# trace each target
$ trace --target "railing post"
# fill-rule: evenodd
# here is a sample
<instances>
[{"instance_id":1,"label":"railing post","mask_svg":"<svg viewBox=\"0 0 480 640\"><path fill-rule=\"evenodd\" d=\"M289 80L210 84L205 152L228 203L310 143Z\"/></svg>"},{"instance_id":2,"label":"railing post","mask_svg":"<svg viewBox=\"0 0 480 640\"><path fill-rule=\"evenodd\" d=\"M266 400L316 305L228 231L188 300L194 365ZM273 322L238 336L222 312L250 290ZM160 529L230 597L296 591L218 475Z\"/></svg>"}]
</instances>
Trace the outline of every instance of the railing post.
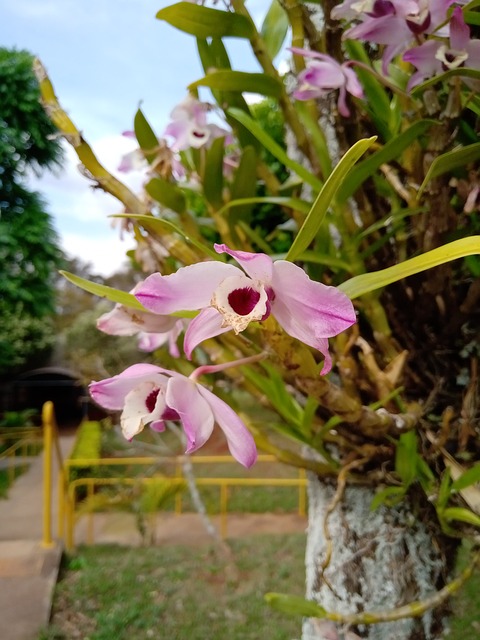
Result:
<instances>
[{"instance_id":1,"label":"railing post","mask_svg":"<svg viewBox=\"0 0 480 640\"><path fill-rule=\"evenodd\" d=\"M180 491L177 491L175 497L175 515L180 515L182 512L182 496ZM182 467L180 463L177 458L175 468L175 478L181 480L179 479L183 479Z\"/></svg>"},{"instance_id":2,"label":"railing post","mask_svg":"<svg viewBox=\"0 0 480 640\"><path fill-rule=\"evenodd\" d=\"M58 479L58 536L60 540L63 540L65 535L65 499L66 479L66 475L65 471L62 466L59 470Z\"/></svg>"},{"instance_id":3,"label":"railing post","mask_svg":"<svg viewBox=\"0 0 480 640\"><path fill-rule=\"evenodd\" d=\"M52 498L52 454L53 432L53 403L49 401L43 405L42 412L44 456L43 479L43 533L42 546L48 548L54 546L51 528Z\"/></svg>"},{"instance_id":4,"label":"railing post","mask_svg":"<svg viewBox=\"0 0 480 640\"><path fill-rule=\"evenodd\" d=\"M306 485L303 483L299 485L299 493L298 514L302 517L306 515ZM299 479L304 480L306 479L306 474L305 469L299 469Z\"/></svg>"},{"instance_id":5,"label":"railing post","mask_svg":"<svg viewBox=\"0 0 480 640\"><path fill-rule=\"evenodd\" d=\"M220 486L220 534L223 541L227 536L227 516L228 490L228 486L226 482L222 482Z\"/></svg>"}]
</instances>

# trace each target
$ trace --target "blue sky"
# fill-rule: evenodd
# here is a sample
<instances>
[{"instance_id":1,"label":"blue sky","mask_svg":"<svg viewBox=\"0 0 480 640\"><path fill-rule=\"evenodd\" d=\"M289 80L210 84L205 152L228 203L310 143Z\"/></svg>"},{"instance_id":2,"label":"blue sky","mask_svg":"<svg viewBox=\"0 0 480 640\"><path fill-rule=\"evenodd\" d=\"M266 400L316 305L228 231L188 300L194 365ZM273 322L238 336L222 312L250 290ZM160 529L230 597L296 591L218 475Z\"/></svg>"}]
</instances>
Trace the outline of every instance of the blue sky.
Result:
<instances>
[{"instance_id":1,"label":"blue sky","mask_svg":"<svg viewBox=\"0 0 480 640\"><path fill-rule=\"evenodd\" d=\"M62 105L108 169L115 172L122 154L133 147L133 142L121 137L121 132L132 128L133 117L140 102L145 113L159 134L164 130L171 109L186 96L186 85L203 75L197 55L194 38L154 18L157 10L174 3L169 0L0 0L0 46L26 49L41 59L49 74ZM67 147L66 166L59 175L45 174L32 185L44 195L65 251L92 263L96 271L108 275L120 266L125 253L134 243L127 237L121 240L108 215L120 211L120 206L112 197L92 190L88 181L78 173L76 157ZM227 44L236 68L243 70L258 70L245 42L230 39ZM251 0L247 5L254 16L261 20L269 4L269 0ZM130 175L127 180L133 188L140 186L140 175Z\"/></svg>"}]
</instances>

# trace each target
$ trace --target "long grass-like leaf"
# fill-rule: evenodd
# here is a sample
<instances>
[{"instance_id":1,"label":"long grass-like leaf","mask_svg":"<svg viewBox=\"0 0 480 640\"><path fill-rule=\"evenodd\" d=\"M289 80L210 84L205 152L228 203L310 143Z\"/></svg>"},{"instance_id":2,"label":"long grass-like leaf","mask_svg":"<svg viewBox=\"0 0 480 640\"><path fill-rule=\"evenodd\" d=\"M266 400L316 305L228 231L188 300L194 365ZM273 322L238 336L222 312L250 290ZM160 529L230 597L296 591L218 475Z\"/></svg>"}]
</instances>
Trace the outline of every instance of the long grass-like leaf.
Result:
<instances>
[{"instance_id":1,"label":"long grass-like leaf","mask_svg":"<svg viewBox=\"0 0 480 640\"><path fill-rule=\"evenodd\" d=\"M383 287L402 279L448 262L457 259L470 255L480 254L480 236L472 236L454 241L424 254L407 260L400 264L375 272L358 275L341 284L339 288L352 299Z\"/></svg>"},{"instance_id":2,"label":"long grass-like leaf","mask_svg":"<svg viewBox=\"0 0 480 640\"><path fill-rule=\"evenodd\" d=\"M358 164L350 173L348 179L339 187L338 196L339 201L344 201L354 194L357 189L362 185L364 181L375 173L381 165L399 158L403 151L428 128L437 123L433 120L420 120L384 145L380 150Z\"/></svg>"},{"instance_id":3,"label":"long grass-like leaf","mask_svg":"<svg viewBox=\"0 0 480 640\"><path fill-rule=\"evenodd\" d=\"M198 5L187 2L180 2L157 11L156 18L167 22L173 27L202 39L213 37L221 38L228 37L250 38L253 34L253 27L250 21L244 16L232 12L219 10Z\"/></svg>"},{"instance_id":4,"label":"long grass-like leaf","mask_svg":"<svg viewBox=\"0 0 480 640\"><path fill-rule=\"evenodd\" d=\"M480 142L459 148L453 150L436 157L430 166L423 182L416 197L420 198L429 181L443 174L476 161L480 158Z\"/></svg>"},{"instance_id":5,"label":"long grass-like leaf","mask_svg":"<svg viewBox=\"0 0 480 640\"><path fill-rule=\"evenodd\" d=\"M295 260L310 244L317 234L324 218L338 190L346 178L353 166L357 161L373 143L376 139L376 137L360 140L351 147L340 160L326 181L316 199L306 219L298 233L286 257L287 260Z\"/></svg>"},{"instance_id":6,"label":"long grass-like leaf","mask_svg":"<svg viewBox=\"0 0 480 640\"><path fill-rule=\"evenodd\" d=\"M243 111L236 108L231 108L226 111L228 115L242 124L246 129L250 131L259 142L277 159L300 177L315 190L318 191L323 187L322 182L303 166L292 159L288 155L281 146L274 141L264 130L261 125Z\"/></svg>"},{"instance_id":7,"label":"long grass-like leaf","mask_svg":"<svg viewBox=\"0 0 480 640\"><path fill-rule=\"evenodd\" d=\"M108 286L92 282L81 277L66 271L60 271L60 274L72 283L88 292L116 303L118 303L130 308L145 311L143 306L132 294L121 291Z\"/></svg>"},{"instance_id":8,"label":"long grass-like leaf","mask_svg":"<svg viewBox=\"0 0 480 640\"><path fill-rule=\"evenodd\" d=\"M191 244L214 260L219 260L219 255L207 245L185 233L180 227L169 221L161 218L157 218L153 216L145 215L117 214L111 217L126 218L139 222L147 230L151 230L158 233L174 232L180 235L186 242Z\"/></svg>"}]
</instances>

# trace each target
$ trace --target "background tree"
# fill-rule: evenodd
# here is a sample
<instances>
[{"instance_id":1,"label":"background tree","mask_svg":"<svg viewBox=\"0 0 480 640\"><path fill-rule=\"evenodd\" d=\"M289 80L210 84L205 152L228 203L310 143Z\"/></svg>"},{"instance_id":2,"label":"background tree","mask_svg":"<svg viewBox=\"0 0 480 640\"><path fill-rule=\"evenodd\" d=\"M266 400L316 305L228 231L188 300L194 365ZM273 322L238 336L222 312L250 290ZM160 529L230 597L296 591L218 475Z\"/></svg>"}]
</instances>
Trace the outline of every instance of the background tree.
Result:
<instances>
[{"instance_id":1,"label":"background tree","mask_svg":"<svg viewBox=\"0 0 480 640\"><path fill-rule=\"evenodd\" d=\"M1 48L0 53L0 313L2 320L0 331L0 376L24 367L36 365L43 361L54 343L54 333L52 319L55 309L54 277L62 258L57 236L44 203L39 194L27 189L26 180L28 170L36 173L59 166L62 156L61 146L54 127L39 102L39 87L32 68L33 57L29 52Z\"/></svg>"}]
</instances>

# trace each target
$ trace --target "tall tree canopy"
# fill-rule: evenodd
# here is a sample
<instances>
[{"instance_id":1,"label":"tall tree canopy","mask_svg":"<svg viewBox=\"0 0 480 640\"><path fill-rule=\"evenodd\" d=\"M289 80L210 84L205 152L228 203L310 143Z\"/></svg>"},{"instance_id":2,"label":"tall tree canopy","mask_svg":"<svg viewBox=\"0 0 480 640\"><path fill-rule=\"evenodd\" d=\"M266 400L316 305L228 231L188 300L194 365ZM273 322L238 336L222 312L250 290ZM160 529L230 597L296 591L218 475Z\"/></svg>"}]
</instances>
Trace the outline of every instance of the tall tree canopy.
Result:
<instances>
[{"instance_id":1,"label":"tall tree canopy","mask_svg":"<svg viewBox=\"0 0 480 640\"><path fill-rule=\"evenodd\" d=\"M39 357L43 357L53 343L53 332L51 317L55 310L54 275L61 261L61 254L56 233L44 203L39 194L28 189L25 178L29 169L36 173L58 166L62 157L61 146L54 127L48 118L40 102L39 88L32 69L33 57L29 52L0 48L0 315L2 319L0 334L0 375L37 361Z\"/></svg>"}]
</instances>

